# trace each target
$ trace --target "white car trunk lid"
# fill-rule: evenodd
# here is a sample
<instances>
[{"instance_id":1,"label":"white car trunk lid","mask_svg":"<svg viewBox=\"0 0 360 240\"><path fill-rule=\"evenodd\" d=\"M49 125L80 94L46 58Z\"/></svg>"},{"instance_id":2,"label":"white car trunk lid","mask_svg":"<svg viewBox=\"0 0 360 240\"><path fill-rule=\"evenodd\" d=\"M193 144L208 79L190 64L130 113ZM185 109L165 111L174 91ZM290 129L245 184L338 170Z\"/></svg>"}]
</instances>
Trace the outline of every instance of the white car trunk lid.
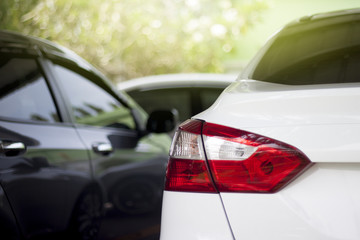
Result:
<instances>
[{"instance_id":1,"label":"white car trunk lid","mask_svg":"<svg viewBox=\"0 0 360 240\"><path fill-rule=\"evenodd\" d=\"M360 155L360 87L360 83L348 84L316 85L302 86L292 86L268 83L251 80L241 80L229 86L222 94L209 110L195 116L195 118L256 133L276 139L297 147L307 155L312 162L360 162L360 158L356 157Z\"/></svg>"}]
</instances>

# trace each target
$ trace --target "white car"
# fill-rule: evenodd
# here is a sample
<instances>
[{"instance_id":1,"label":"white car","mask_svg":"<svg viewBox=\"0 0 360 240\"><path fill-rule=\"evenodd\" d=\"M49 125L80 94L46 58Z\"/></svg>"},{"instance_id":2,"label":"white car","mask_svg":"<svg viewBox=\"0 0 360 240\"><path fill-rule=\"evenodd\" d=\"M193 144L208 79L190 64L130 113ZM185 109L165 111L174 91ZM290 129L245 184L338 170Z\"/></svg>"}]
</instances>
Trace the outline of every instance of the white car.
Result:
<instances>
[{"instance_id":1,"label":"white car","mask_svg":"<svg viewBox=\"0 0 360 240\"><path fill-rule=\"evenodd\" d=\"M310 240L360 239L360 9L356 9L308 16L288 24L271 39L253 60L236 82L229 86L209 109L182 124L175 134L170 152L162 209L161 240L194 239L235 239Z\"/></svg>"},{"instance_id":2,"label":"white car","mask_svg":"<svg viewBox=\"0 0 360 240\"><path fill-rule=\"evenodd\" d=\"M117 84L118 89L122 90L129 94L148 114L158 109L167 110L177 109L180 121L184 121L194 115L201 112L211 106L220 94L225 88L236 80L237 76L232 74L216 74L194 73L187 74L172 74L154 75L130 80Z\"/></svg>"}]
</instances>

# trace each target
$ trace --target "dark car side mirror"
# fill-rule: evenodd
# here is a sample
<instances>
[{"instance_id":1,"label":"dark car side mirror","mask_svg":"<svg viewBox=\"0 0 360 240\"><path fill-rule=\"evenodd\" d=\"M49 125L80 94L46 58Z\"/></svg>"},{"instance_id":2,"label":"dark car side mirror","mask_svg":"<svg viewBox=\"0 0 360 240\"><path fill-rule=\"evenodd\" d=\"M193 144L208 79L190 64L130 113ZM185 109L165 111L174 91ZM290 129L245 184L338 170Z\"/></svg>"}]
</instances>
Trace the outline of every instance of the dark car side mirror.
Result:
<instances>
[{"instance_id":1,"label":"dark car side mirror","mask_svg":"<svg viewBox=\"0 0 360 240\"><path fill-rule=\"evenodd\" d=\"M152 112L149 117L147 123L147 130L148 132L157 133L164 133L171 132L176 127L178 115L176 110L168 111L170 110L159 110Z\"/></svg>"}]
</instances>

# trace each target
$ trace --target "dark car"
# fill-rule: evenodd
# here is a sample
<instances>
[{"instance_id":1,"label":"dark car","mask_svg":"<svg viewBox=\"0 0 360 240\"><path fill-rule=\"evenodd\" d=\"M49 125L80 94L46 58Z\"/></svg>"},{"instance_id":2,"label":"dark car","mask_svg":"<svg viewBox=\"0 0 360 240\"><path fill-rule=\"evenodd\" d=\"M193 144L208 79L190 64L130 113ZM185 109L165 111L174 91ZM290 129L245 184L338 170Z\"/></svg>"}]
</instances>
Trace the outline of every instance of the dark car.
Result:
<instances>
[{"instance_id":1,"label":"dark car","mask_svg":"<svg viewBox=\"0 0 360 240\"><path fill-rule=\"evenodd\" d=\"M173 116L170 112L154 112L150 117L131 99L125 94L119 93L102 74L89 64L71 51L47 41L1 30L0 35L0 228L0 239L50 239L71 236L71 239L95 239L100 229L101 220L105 221L100 239L118 238L125 236L135 239L158 237L164 172L170 140L167 134L160 133L172 130ZM116 228L109 228L106 221L114 223ZM143 230L152 229L150 234Z\"/></svg>"}]
</instances>

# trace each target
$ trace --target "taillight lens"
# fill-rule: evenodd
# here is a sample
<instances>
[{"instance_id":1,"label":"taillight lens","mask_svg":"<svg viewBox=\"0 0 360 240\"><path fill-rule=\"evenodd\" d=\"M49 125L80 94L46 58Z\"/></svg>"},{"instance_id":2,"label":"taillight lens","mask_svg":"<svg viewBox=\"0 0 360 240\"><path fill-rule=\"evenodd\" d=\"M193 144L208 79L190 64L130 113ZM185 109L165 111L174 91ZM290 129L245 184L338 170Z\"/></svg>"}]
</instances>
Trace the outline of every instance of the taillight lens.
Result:
<instances>
[{"instance_id":1,"label":"taillight lens","mask_svg":"<svg viewBox=\"0 0 360 240\"><path fill-rule=\"evenodd\" d=\"M174 138L171 150L167 174L166 190L183 191L216 192L215 188L221 192L255 192L272 193L279 190L294 179L312 164L311 162L301 151L294 147L279 141L256 134L215 124L203 122L195 120L190 120L181 125Z\"/></svg>"},{"instance_id":2,"label":"taillight lens","mask_svg":"<svg viewBox=\"0 0 360 240\"><path fill-rule=\"evenodd\" d=\"M217 192L213 184L207 165L201 137L202 122L198 121L187 121L181 125L174 136L172 146L170 150L170 157L167 169L165 189L175 191L210 192Z\"/></svg>"}]
</instances>

